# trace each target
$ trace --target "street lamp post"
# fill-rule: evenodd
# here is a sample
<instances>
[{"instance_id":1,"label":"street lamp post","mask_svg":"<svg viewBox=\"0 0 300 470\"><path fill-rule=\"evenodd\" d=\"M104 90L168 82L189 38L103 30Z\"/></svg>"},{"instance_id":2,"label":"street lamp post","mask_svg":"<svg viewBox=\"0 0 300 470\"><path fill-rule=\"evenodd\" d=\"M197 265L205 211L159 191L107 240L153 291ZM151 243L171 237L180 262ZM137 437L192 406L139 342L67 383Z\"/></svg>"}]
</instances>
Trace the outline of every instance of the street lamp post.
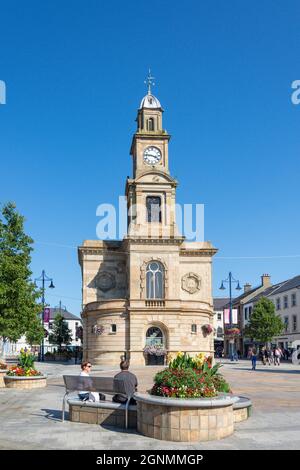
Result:
<instances>
[{"instance_id":1,"label":"street lamp post","mask_svg":"<svg viewBox=\"0 0 300 470\"><path fill-rule=\"evenodd\" d=\"M53 279L48 277L45 272L45 270L42 270L42 273L40 277L36 278L35 277L35 285L37 285L36 283L38 282L42 282L42 324L44 330L44 320L45 300L45 284L46 282L50 282L49 288L54 288ZM40 358L41 361L44 362L44 336L43 336L41 345Z\"/></svg>"},{"instance_id":2,"label":"street lamp post","mask_svg":"<svg viewBox=\"0 0 300 470\"><path fill-rule=\"evenodd\" d=\"M237 290L241 290L240 283L239 285L239 280L234 279L234 278L231 272L229 272L229 275L227 279L223 280L222 281L220 288L221 290L225 290L224 282L229 283L229 296L230 300L229 305L230 309L229 314L229 328L232 328L232 303L233 305L232 298L232 283L237 283L236 291ZM229 342L229 354L232 362L234 359L234 344L233 344ZM225 323L224 321L224 325L225 327Z\"/></svg>"}]
</instances>

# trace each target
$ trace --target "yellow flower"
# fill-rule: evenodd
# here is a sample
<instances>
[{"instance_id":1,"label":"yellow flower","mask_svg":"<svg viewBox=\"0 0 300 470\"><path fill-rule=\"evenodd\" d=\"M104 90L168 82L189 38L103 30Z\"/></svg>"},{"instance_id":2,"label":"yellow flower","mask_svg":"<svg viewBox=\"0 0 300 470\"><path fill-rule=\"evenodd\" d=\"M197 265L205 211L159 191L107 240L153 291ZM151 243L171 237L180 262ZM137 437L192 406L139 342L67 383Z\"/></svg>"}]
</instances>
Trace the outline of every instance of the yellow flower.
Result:
<instances>
[{"instance_id":1,"label":"yellow flower","mask_svg":"<svg viewBox=\"0 0 300 470\"><path fill-rule=\"evenodd\" d=\"M177 353L177 357L182 357L184 354L180 351L178 352Z\"/></svg>"}]
</instances>

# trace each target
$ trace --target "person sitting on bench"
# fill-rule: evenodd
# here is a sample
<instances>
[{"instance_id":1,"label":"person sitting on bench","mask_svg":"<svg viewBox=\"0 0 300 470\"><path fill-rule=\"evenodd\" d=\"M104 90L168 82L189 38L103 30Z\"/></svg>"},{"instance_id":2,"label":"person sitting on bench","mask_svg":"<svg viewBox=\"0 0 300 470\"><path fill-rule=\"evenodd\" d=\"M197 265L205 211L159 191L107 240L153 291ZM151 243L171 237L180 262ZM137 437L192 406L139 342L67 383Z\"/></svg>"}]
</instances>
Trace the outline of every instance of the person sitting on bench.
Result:
<instances>
[{"instance_id":1,"label":"person sitting on bench","mask_svg":"<svg viewBox=\"0 0 300 470\"><path fill-rule=\"evenodd\" d=\"M96 402L105 400L105 395L99 392L87 391L81 391L78 395L81 400L85 401L89 401ZM87 362L83 362L81 365L81 371L80 376L83 377L89 377L90 370L92 366L90 362L89 361ZM84 383L89 386L88 382L88 379L84 379Z\"/></svg>"},{"instance_id":2,"label":"person sitting on bench","mask_svg":"<svg viewBox=\"0 0 300 470\"><path fill-rule=\"evenodd\" d=\"M120 366L121 372L115 375L114 379L121 380L124 382L125 390L127 395L119 394L119 393L113 396L113 401L117 403L123 403L123 404L127 402L128 396L132 396L135 391L137 391L138 381L137 383L137 378L133 373L129 372L129 361L125 360L121 360ZM136 401L131 397L130 404L135 406Z\"/></svg>"}]
</instances>

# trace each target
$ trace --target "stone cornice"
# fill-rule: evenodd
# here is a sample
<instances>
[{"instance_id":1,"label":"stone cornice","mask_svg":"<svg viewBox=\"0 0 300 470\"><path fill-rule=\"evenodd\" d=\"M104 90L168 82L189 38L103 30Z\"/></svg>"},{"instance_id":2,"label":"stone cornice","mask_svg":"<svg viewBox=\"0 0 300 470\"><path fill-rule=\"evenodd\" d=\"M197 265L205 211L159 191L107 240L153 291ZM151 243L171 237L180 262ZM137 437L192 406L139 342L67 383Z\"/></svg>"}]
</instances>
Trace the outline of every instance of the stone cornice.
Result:
<instances>
[{"instance_id":1,"label":"stone cornice","mask_svg":"<svg viewBox=\"0 0 300 470\"><path fill-rule=\"evenodd\" d=\"M211 257L215 255L218 251L218 249L214 248L199 248L199 249L192 250L194 249L181 249L179 253L180 256L193 257L199 257L197 256L203 257L207 257L207 256Z\"/></svg>"},{"instance_id":2,"label":"stone cornice","mask_svg":"<svg viewBox=\"0 0 300 470\"><path fill-rule=\"evenodd\" d=\"M165 238L161 237L153 238L141 237L137 237L132 236L124 238L124 242L129 242L137 244L156 245L181 245L185 239L184 237Z\"/></svg>"}]
</instances>

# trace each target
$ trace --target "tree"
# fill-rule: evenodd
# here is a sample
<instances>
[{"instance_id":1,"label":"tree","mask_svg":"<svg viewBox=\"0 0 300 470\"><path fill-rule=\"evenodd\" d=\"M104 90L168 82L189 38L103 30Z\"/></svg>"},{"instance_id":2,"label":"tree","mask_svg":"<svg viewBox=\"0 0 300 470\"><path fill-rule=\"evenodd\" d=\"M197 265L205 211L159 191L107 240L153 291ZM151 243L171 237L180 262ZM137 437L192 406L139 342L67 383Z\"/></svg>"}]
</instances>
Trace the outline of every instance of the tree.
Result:
<instances>
[{"instance_id":1,"label":"tree","mask_svg":"<svg viewBox=\"0 0 300 470\"><path fill-rule=\"evenodd\" d=\"M42 341L43 337L45 337L45 331L46 331L43 327L40 319L36 317L36 320L32 322L28 329L27 328L26 337L26 342L31 346L36 345L40 345Z\"/></svg>"},{"instance_id":2,"label":"tree","mask_svg":"<svg viewBox=\"0 0 300 470\"><path fill-rule=\"evenodd\" d=\"M59 312L55 317L53 322L52 325L52 331L49 335L49 343L58 345L58 350L62 350L61 349L62 344L67 345L71 343L72 341L71 331L68 327L68 325L61 314Z\"/></svg>"},{"instance_id":3,"label":"tree","mask_svg":"<svg viewBox=\"0 0 300 470\"><path fill-rule=\"evenodd\" d=\"M10 341L15 342L38 322L38 314L41 310L41 305L37 302L41 292L36 289L33 283L30 279L32 273L30 269L32 247L33 241L24 231L24 217L17 212L15 204L10 202L3 206L0 216L0 337L2 340L2 353L6 341Z\"/></svg>"},{"instance_id":4,"label":"tree","mask_svg":"<svg viewBox=\"0 0 300 470\"><path fill-rule=\"evenodd\" d=\"M257 303L254 308L248 324L245 329L245 335L257 341L265 344L272 341L273 337L281 334L284 328L284 324L279 316L275 314L275 307L272 301L264 297L262 297Z\"/></svg>"}]
</instances>

